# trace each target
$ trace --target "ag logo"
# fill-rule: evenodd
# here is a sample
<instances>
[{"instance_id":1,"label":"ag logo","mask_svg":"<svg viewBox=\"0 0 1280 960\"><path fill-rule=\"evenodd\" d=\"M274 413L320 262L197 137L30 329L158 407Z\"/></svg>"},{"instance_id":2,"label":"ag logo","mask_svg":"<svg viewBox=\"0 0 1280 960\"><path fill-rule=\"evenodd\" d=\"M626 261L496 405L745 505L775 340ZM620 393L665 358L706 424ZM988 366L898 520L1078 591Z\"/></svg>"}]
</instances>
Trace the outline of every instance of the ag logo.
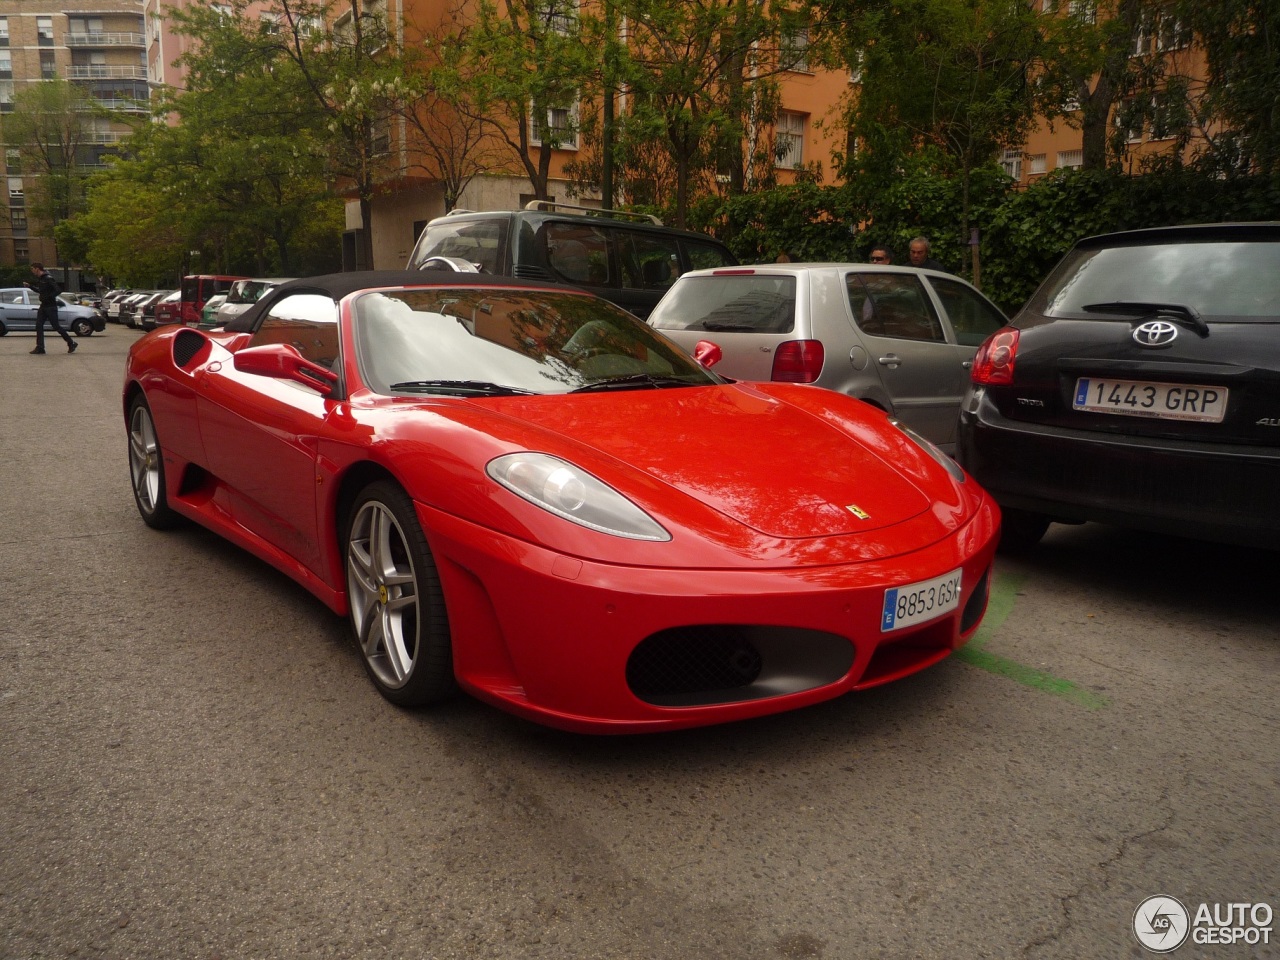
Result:
<instances>
[{"instance_id":1,"label":"ag logo","mask_svg":"<svg viewBox=\"0 0 1280 960\"><path fill-rule=\"evenodd\" d=\"M1174 324L1167 321L1156 320L1142 323L1132 331L1132 337L1139 345L1149 347L1157 347L1169 345L1177 336L1179 330Z\"/></svg>"},{"instance_id":2,"label":"ag logo","mask_svg":"<svg viewBox=\"0 0 1280 960\"><path fill-rule=\"evenodd\" d=\"M1138 906L1133 918L1133 927L1136 938L1145 949L1155 953L1170 953L1185 942L1189 933L1190 917L1185 907L1177 899L1167 896L1160 895L1147 898Z\"/></svg>"}]
</instances>

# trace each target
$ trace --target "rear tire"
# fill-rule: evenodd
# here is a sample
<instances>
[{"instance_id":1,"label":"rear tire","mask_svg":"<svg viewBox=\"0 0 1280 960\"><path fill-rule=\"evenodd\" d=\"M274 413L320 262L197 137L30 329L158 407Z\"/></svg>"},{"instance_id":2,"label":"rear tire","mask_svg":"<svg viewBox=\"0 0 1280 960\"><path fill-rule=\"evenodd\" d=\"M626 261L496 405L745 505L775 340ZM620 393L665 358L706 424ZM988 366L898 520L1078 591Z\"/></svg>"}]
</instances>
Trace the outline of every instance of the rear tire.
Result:
<instances>
[{"instance_id":1,"label":"rear tire","mask_svg":"<svg viewBox=\"0 0 1280 960\"><path fill-rule=\"evenodd\" d=\"M352 630L368 674L384 697L402 707L421 707L445 698L455 690L450 632L438 573L409 496L395 483L380 481L368 485L353 504L343 537Z\"/></svg>"},{"instance_id":2,"label":"rear tire","mask_svg":"<svg viewBox=\"0 0 1280 960\"><path fill-rule=\"evenodd\" d=\"M999 551L1006 554L1015 555L1029 552L1037 545L1046 532L1051 521L1046 515L1012 508L1002 508L1002 525Z\"/></svg>"}]
</instances>

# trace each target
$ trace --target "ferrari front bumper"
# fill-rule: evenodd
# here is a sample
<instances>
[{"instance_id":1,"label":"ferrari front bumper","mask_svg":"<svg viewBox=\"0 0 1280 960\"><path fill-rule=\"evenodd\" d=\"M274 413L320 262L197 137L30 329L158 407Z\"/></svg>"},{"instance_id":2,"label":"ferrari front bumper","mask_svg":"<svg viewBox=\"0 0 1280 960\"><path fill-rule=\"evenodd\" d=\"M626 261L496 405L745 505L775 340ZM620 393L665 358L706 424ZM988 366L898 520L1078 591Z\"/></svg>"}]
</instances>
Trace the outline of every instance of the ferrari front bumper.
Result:
<instances>
[{"instance_id":1,"label":"ferrari front bumper","mask_svg":"<svg viewBox=\"0 0 1280 960\"><path fill-rule=\"evenodd\" d=\"M906 676L943 659L972 636L985 611L989 576L999 528L998 508L987 496L966 526L926 549L880 561L750 571L622 566L570 557L417 505L439 571L449 617L456 677L464 690L503 709L553 727L590 733L627 733L708 725L793 709ZM960 569L960 599L947 613L897 630L881 632L887 589L923 582Z\"/></svg>"}]
</instances>

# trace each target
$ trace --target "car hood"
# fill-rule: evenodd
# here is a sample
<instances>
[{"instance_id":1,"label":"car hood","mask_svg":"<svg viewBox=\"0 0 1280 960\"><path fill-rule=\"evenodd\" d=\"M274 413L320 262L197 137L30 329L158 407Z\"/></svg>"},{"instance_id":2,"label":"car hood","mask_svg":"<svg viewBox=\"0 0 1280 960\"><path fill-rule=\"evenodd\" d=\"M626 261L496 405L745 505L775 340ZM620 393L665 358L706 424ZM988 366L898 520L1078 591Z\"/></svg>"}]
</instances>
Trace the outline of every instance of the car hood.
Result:
<instances>
[{"instance_id":1,"label":"car hood","mask_svg":"<svg viewBox=\"0 0 1280 960\"><path fill-rule=\"evenodd\" d=\"M524 397L485 402L482 417L506 422L473 425L524 448L559 456L589 470L654 513L670 513L672 490L771 539L828 537L865 533L902 523L930 510L935 499L912 474L927 457L893 430L867 408L855 408L863 420L832 416L824 403L809 410L755 385L739 384L561 397ZM807 400L837 399L838 395L803 387ZM904 470L892 458L910 459L912 469ZM482 408L468 404L471 419ZM667 491L654 490L654 480Z\"/></svg>"}]
</instances>

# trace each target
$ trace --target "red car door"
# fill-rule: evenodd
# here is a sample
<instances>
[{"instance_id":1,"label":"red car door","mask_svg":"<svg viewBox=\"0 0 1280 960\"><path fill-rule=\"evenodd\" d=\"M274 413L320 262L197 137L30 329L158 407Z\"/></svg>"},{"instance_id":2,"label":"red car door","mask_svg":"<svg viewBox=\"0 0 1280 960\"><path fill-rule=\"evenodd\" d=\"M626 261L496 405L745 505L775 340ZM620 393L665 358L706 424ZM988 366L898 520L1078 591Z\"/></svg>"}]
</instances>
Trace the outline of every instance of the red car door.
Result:
<instances>
[{"instance_id":1,"label":"red car door","mask_svg":"<svg viewBox=\"0 0 1280 960\"><path fill-rule=\"evenodd\" d=\"M238 371L230 361L207 366L200 385L199 418L209 468L226 486L235 520L314 571L320 571L316 498L318 438L335 403L311 388L286 380ZM249 344L293 343L314 354L316 342L333 343L334 356L320 359L332 363L336 356L337 314L333 301L312 295L289 296L274 307ZM318 313L321 333L315 336Z\"/></svg>"}]
</instances>

